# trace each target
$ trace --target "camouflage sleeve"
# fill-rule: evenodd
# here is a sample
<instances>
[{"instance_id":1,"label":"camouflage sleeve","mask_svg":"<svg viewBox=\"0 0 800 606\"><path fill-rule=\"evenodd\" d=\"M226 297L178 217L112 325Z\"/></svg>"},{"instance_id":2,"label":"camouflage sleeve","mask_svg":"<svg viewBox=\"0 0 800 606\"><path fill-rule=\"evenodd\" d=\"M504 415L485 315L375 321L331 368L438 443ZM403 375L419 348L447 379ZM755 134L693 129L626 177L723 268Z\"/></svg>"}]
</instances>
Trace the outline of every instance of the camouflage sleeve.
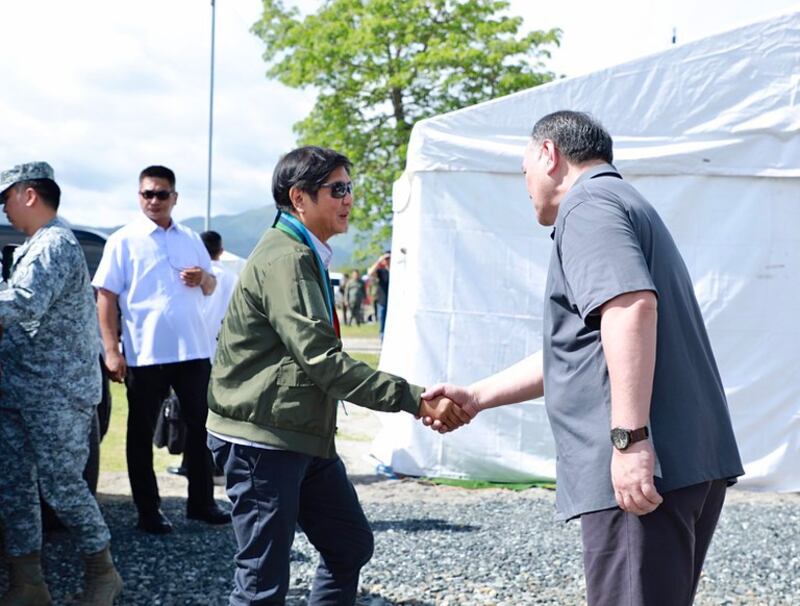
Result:
<instances>
[{"instance_id":1,"label":"camouflage sleeve","mask_svg":"<svg viewBox=\"0 0 800 606\"><path fill-rule=\"evenodd\" d=\"M39 320L47 311L63 289L70 274L75 258L76 246L65 238L57 237L44 239L29 249L16 266L8 284L8 288L0 292L0 324L9 325L21 322Z\"/></svg>"}]
</instances>

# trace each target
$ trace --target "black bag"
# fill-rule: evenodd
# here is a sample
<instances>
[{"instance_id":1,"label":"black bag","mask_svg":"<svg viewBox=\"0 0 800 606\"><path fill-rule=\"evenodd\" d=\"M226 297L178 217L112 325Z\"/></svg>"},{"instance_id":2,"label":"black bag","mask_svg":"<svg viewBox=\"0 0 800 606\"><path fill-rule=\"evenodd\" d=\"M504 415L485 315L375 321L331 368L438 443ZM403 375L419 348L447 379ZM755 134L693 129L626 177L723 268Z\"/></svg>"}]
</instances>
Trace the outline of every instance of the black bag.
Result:
<instances>
[{"instance_id":1,"label":"black bag","mask_svg":"<svg viewBox=\"0 0 800 606\"><path fill-rule=\"evenodd\" d=\"M184 450L186 437L186 426L181 417L179 400L174 392L171 389L169 394L164 400L156 424L153 440L154 445L159 448L166 447L169 453L175 455L182 454Z\"/></svg>"}]
</instances>

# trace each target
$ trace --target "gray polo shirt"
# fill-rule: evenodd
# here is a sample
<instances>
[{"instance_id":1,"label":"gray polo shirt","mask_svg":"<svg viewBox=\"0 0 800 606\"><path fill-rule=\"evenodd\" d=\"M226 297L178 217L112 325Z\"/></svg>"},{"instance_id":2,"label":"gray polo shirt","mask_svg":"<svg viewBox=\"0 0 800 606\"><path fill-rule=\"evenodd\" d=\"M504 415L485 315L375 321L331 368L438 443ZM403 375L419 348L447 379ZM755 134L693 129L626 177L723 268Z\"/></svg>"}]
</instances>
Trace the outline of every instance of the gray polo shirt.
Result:
<instances>
[{"instance_id":1,"label":"gray polo shirt","mask_svg":"<svg viewBox=\"0 0 800 606\"><path fill-rule=\"evenodd\" d=\"M672 238L655 209L608 164L593 167L582 174L560 204L553 234L554 243L546 288L544 319L544 368L546 405L557 448L557 516L565 520L588 512L616 507L610 476L610 391L607 367L601 343L599 307L615 297L632 291L651 290L658 296L657 352L650 416L651 435L660 467L655 484L661 493L708 480L731 479L743 474L723 387L693 288L692 280Z\"/></svg>"}]
</instances>

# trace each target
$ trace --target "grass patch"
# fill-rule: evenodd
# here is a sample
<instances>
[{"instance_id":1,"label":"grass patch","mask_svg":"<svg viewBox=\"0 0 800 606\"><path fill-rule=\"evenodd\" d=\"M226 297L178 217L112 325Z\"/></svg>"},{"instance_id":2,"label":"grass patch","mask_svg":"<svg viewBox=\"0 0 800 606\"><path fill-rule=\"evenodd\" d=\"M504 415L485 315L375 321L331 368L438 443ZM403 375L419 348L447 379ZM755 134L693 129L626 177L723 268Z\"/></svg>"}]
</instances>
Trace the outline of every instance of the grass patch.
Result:
<instances>
[{"instance_id":1,"label":"grass patch","mask_svg":"<svg viewBox=\"0 0 800 606\"><path fill-rule=\"evenodd\" d=\"M373 437L368 435L352 433L345 432L341 432L337 430L336 435L336 440L342 440L356 442L372 442Z\"/></svg>"},{"instance_id":2,"label":"grass patch","mask_svg":"<svg viewBox=\"0 0 800 606\"><path fill-rule=\"evenodd\" d=\"M359 326L353 325L341 325L341 334L343 338L379 338L379 332L377 323L366 323Z\"/></svg>"},{"instance_id":3,"label":"grass patch","mask_svg":"<svg viewBox=\"0 0 800 606\"><path fill-rule=\"evenodd\" d=\"M419 479L434 484L470 489L475 489L498 488L518 491L525 490L536 487L550 489L555 489L555 482L543 479L539 480L532 480L528 482L508 483L494 482L477 480L423 477Z\"/></svg>"},{"instance_id":4,"label":"grass patch","mask_svg":"<svg viewBox=\"0 0 800 606\"><path fill-rule=\"evenodd\" d=\"M127 467L125 451L125 444L128 409L125 385L117 383L111 383L112 412L108 431L101 444L100 472L127 472ZM157 473L165 470L167 466L180 465L181 455L170 455L166 449L158 449L154 447L154 468Z\"/></svg>"}]
</instances>

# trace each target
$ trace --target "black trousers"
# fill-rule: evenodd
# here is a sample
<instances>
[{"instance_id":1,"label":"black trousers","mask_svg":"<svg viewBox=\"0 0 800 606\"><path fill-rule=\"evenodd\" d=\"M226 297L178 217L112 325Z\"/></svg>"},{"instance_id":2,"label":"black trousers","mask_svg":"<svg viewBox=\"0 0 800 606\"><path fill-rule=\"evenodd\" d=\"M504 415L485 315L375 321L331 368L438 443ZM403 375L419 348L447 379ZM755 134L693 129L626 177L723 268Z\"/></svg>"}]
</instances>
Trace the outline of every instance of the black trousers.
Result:
<instances>
[{"instance_id":1,"label":"black trousers","mask_svg":"<svg viewBox=\"0 0 800 606\"><path fill-rule=\"evenodd\" d=\"M188 495L187 510L202 511L214 503L211 455L206 445L207 393L211 366L208 358L182 362L136 367L129 367L126 378L128 413L126 453L129 478L134 501L140 513L147 514L155 512L161 505L153 464L153 437L156 420L163 400L171 386L181 403L181 413L187 428L185 451L187 455Z\"/></svg>"},{"instance_id":2,"label":"black trousers","mask_svg":"<svg viewBox=\"0 0 800 606\"><path fill-rule=\"evenodd\" d=\"M643 516L627 513L618 508L581 515L581 523L588 606L687 606L692 604L706 554L716 527L725 496L727 482L723 480L705 482L665 493L661 505L653 512Z\"/></svg>"},{"instance_id":3,"label":"black trousers","mask_svg":"<svg viewBox=\"0 0 800 606\"><path fill-rule=\"evenodd\" d=\"M209 435L209 443L215 460L225 468L227 493L232 503L232 523L237 543L235 587L229 599L229 606L284 605L290 582L289 561L297 525L321 555L308 601L309 606L352 606L356 600L360 570L373 554L373 535L340 457L325 459L283 450L271 450L230 443Z\"/></svg>"}]
</instances>

